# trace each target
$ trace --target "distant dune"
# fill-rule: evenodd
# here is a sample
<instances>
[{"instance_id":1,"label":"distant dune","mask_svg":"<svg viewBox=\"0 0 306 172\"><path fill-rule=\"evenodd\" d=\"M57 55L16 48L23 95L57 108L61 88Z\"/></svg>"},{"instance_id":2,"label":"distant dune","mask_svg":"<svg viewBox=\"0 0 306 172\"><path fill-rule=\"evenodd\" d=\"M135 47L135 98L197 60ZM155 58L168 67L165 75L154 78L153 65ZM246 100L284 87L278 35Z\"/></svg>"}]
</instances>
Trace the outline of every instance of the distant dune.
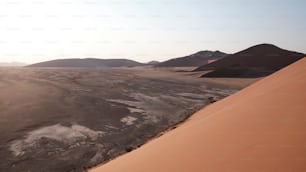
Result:
<instances>
[{"instance_id":1,"label":"distant dune","mask_svg":"<svg viewBox=\"0 0 306 172\"><path fill-rule=\"evenodd\" d=\"M306 154L306 127L305 123L306 119L306 57L293 64L259 81L234 95L206 107L197 113L184 124L134 151L116 159L91 171L96 172L108 171L115 172L129 171L136 172L155 172L159 171L176 172L227 172L266 171L270 172L275 171L282 172L297 171L301 172L306 170L305 162ZM270 64L271 68L275 69L281 66Z\"/></svg>"},{"instance_id":2,"label":"distant dune","mask_svg":"<svg viewBox=\"0 0 306 172\"><path fill-rule=\"evenodd\" d=\"M206 71L213 70L213 71L202 76L206 77L260 77L268 75L296 61L300 59L305 56L304 54L286 50L282 49L270 44L260 44L226 57L220 60L201 66L194 71Z\"/></svg>"},{"instance_id":3,"label":"distant dune","mask_svg":"<svg viewBox=\"0 0 306 172\"><path fill-rule=\"evenodd\" d=\"M198 67L202 65L208 64L209 62L213 60L217 60L221 59L227 55L228 54L218 51L201 51L194 54L187 56L173 59L157 64L156 67Z\"/></svg>"},{"instance_id":4,"label":"distant dune","mask_svg":"<svg viewBox=\"0 0 306 172\"><path fill-rule=\"evenodd\" d=\"M101 59L87 58L85 59L63 59L48 61L34 64L27 66L30 67L84 67L88 68L105 67L128 67L143 66L144 64L135 61L124 59Z\"/></svg>"},{"instance_id":5,"label":"distant dune","mask_svg":"<svg viewBox=\"0 0 306 172\"><path fill-rule=\"evenodd\" d=\"M160 63L159 61L151 61L146 64L148 65L156 65Z\"/></svg>"}]
</instances>

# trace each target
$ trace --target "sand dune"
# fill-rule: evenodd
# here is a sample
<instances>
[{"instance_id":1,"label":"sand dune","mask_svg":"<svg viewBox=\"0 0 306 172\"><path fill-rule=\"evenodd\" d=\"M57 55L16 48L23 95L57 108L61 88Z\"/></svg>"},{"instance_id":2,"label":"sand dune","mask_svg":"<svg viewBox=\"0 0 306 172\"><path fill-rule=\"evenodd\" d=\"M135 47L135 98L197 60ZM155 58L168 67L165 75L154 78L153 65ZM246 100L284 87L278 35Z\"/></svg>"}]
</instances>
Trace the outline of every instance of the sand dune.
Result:
<instances>
[{"instance_id":1,"label":"sand dune","mask_svg":"<svg viewBox=\"0 0 306 172\"><path fill-rule=\"evenodd\" d=\"M47 61L34 64L27 66L30 67L67 67L86 68L93 68L120 67L129 67L142 66L146 65L132 60L124 59L99 59L91 58L87 58L85 59L62 59Z\"/></svg>"},{"instance_id":2,"label":"sand dune","mask_svg":"<svg viewBox=\"0 0 306 172\"><path fill-rule=\"evenodd\" d=\"M266 76L289 65L294 62L304 57L305 54L292 51L285 50L271 44L259 44L238 52L234 54L229 55L222 59L202 66L194 70L197 71L209 71L214 70L210 72L203 75L203 77L232 77L253 78Z\"/></svg>"},{"instance_id":3,"label":"sand dune","mask_svg":"<svg viewBox=\"0 0 306 172\"><path fill-rule=\"evenodd\" d=\"M198 67L209 63L209 61L216 61L225 57L228 54L218 51L211 51L205 50L207 51L201 51L187 56L176 58L171 59L160 63L154 66L159 67Z\"/></svg>"},{"instance_id":4,"label":"sand dune","mask_svg":"<svg viewBox=\"0 0 306 172\"><path fill-rule=\"evenodd\" d=\"M170 172L191 172L199 171L216 172L243 172L248 171L257 172L259 171L272 172L306 171L306 79L306 57L264 79L259 81L245 89L227 98L209 106L198 112L184 124L172 131L150 142L144 146L95 169L90 172L121 172L125 171L140 172Z\"/></svg>"}]
</instances>

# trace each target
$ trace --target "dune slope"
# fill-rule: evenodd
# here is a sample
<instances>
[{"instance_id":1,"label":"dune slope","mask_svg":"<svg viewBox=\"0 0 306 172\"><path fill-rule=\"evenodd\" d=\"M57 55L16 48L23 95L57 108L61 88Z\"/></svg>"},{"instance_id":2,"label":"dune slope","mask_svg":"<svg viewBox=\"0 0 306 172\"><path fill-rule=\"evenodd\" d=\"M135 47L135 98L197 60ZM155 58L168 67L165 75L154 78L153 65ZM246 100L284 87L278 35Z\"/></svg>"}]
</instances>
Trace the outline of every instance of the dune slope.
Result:
<instances>
[{"instance_id":1,"label":"dune slope","mask_svg":"<svg viewBox=\"0 0 306 172\"><path fill-rule=\"evenodd\" d=\"M227 54L219 51L211 51L205 50L207 51L201 51L194 54L183 57L176 58L168 60L164 62L158 63L160 64L155 65L155 67L196 67L204 65L209 63L209 61L214 60L212 61L218 60L223 58L228 55Z\"/></svg>"},{"instance_id":2,"label":"dune slope","mask_svg":"<svg viewBox=\"0 0 306 172\"><path fill-rule=\"evenodd\" d=\"M197 71L204 71L209 70L207 71L214 70L210 72L203 75L203 77L231 77L254 78L266 76L278 70L283 68L300 59L304 57L306 54L285 50L280 48L274 45L270 44L259 44L244 50L228 56L222 59L209 64L204 65L194 70Z\"/></svg>"},{"instance_id":3,"label":"dune slope","mask_svg":"<svg viewBox=\"0 0 306 172\"><path fill-rule=\"evenodd\" d=\"M92 170L92 172L100 172L104 171L113 172L133 171L134 172L159 172L163 171L182 172L198 171L205 172L231 172L250 171L254 172L261 171L276 171L280 172L297 171L306 171L306 79L306 57L264 79L229 97L207 107L199 111L185 123L176 129L150 142L144 146L132 152L122 156L106 164Z\"/></svg>"}]
</instances>

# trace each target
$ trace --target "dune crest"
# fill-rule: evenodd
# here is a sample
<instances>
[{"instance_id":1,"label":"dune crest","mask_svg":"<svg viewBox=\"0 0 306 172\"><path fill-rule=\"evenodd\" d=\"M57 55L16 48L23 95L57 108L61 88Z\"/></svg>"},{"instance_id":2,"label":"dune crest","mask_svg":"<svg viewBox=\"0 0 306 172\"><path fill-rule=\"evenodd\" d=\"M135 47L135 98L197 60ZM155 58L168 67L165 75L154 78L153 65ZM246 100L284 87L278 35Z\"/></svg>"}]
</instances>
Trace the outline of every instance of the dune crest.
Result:
<instances>
[{"instance_id":1,"label":"dune crest","mask_svg":"<svg viewBox=\"0 0 306 172\"><path fill-rule=\"evenodd\" d=\"M91 170L91 172L100 172L104 171L119 172L125 171L142 172L160 172L165 171L180 172L199 171L218 172L273 171L283 172L294 171L306 171L306 124L306 57L263 79L241 91L229 97L200 110L187 122L176 129L132 152L122 156L106 164Z\"/></svg>"}]
</instances>

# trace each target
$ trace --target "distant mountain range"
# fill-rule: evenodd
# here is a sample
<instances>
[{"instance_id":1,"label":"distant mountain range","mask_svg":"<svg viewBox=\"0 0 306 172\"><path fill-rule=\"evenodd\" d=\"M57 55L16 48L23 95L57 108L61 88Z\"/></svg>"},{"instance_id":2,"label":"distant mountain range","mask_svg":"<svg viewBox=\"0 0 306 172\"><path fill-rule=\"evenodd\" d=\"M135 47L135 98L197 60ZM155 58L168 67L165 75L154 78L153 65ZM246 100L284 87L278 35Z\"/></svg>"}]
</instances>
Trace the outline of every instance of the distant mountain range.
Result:
<instances>
[{"instance_id":1,"label":"distant mountain range","mask_svg":"<svg viewBox=\"0 0 306 172\"><path fill-rule=\"evenodd\" d=\"M0 62L0 67L17 67L26 66L26 64L25 63L17 62L8 62L10 63L6 62Z\"/></svg>"},{"instance_id":2,"label":"distant mountain range","mask_svg":"<svg viewBox=\"0 0 306 172\"><path fill-rule=\"evenodd\" d=\"M219 60L226 56L227 56L227 54L220 51L201 51L194 54L183 57L171 59L164 62L158 63L160 64L155 65L155 67L196 67L207 64L211 61Z\"/></svg>"},{"instance_id":3,"label":"distant mountain range","mask_svg":"<svg viewBox=\"0 0 306 172\"><path fill-rule=\"evenodd\" d=\"M198 67L202 65L207 64L212 61L220 60L228 54L218 51L201 51L194 54L188 56L177 58L171 59L164 62L152 61L145 63L140 63L132 60L124 59L97 59L93 58L77 59L61 59L48 61L34 64L27 66L30 67L84 67L88 68L97 67L129 67L142 66L149 65L157 67L187 67L191 66L194 67Z\"/></svg>"},{"instance_id":4,"label":"distant mountain range","mask_svg":"<svg viewBox=\"0 0 306 172\"><path fill-rule=\"evenodd\" d=\"M274 45L270 44L261 44L249 48L234 54L228 56L222 59L209 64L204 65L194 70L197 71L213 71L202 76L204 77L259 77L268 75L296 61L304 57L306 54L285 50L280 48Z\"/></svg>"},{"instance_id":5,"label":"distant mountain range","mask_svg":"<svg viewBox=\"0 0 306 172\"><path fill-rule=\"evenodd\" d=\"M87 58L85 59L61 59L48 61L34 64L27 66L28 67L74 67L91 68L110 67L127 67L144 66L145 64L137 62L132 60L124 59L99 59L91 58Z\"/></svg>"},{"instance_id":6,"label":"distant mountain range","mask_svg":"<svg viewBox=\"0 0 306 172\"><path fill-rule=\"evenodd\" d=\"M201 51L191 55L183 57L171 59L160 63L156 61L152 61L147 63L140 63L132 60L124 59L97 59L93 58L79 59L64 59L48 61L30 65L27 67L79 67L84 68L119 67L129 67L144 66L148 65L158 67L199 67L193 71L209 71L201 77L259 77L266 76L306 56L305 54L292 51L285 50L271 44L259 44L233 54L227 54L220 51Z\"/></svg>"}]
</instances>

